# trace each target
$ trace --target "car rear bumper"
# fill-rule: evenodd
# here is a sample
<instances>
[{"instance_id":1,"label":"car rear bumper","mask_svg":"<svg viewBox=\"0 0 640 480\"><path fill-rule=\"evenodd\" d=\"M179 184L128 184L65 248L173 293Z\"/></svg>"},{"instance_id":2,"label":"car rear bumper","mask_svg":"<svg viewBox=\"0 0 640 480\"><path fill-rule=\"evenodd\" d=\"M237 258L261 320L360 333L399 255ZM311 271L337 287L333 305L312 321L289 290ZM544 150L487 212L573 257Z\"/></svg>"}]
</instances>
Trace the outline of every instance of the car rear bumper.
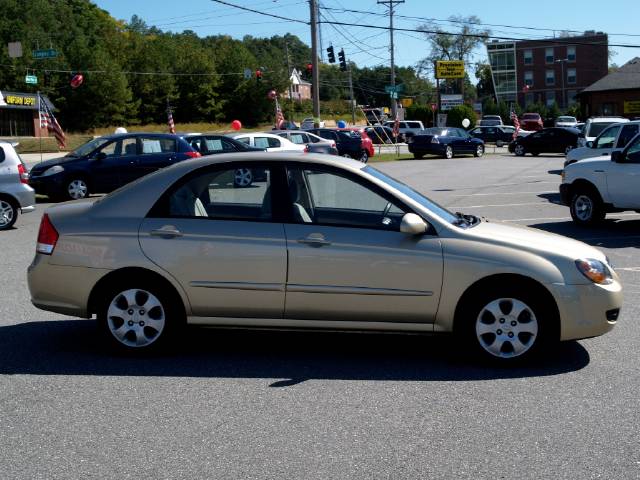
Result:
<instances>
[{"instance_id":1,"label":"car rear bumper","mask_svg":"<svg viewBox=\"0 0 640 480\"><path fill-rule=\"evenodd\" d=\"M408 147L409 153L442 155L444 153L446 145L444 144L435 144L430 143L426 144L417 144L414 142L408 142Z\"/></svg>"},{"instance_id":2,"label":"car rear bumper","mask_svg":"<svg viewBox=\"0 0 640 480\"><path fill-rule=\"evenodd\" d=\"M29 185L17 182L13 183L4 184L2 192L14 198L17 202L19 207L22 211L24 213L34 210L36 202L34 189Z\"/></svg>"},{"instance_id":3,"label":"car rear bumper","mask_svg":"<svg viewBox=\"0 0 640 480\"><path fill-rule=\"evenodd\" d=\"M561 322L560 329L560 340L574 340L593 337L605 334L615 327L623 300L622 287L617 279L610 285L600 285L594 284L576 285L554 284L549 286L559 308Z\"/></svg>"}]
</instances>

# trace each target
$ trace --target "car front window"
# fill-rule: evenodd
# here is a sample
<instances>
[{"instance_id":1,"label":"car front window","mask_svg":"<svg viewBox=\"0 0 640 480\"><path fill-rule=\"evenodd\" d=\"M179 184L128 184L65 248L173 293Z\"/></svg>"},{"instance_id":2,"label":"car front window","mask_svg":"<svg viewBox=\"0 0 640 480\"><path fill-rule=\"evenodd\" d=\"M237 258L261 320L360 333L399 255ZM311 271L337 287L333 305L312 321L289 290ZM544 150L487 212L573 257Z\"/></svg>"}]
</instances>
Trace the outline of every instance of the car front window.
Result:
<instances>
[{"instance_id":1,"label":"car front window","mask_svg":"<svg viewBox=\"0 0 640 480\"><path fill-rule=\"evenodd\" d=\"M613 126L603 131L597 139L596 139L594 147L597 148L613 148L614 143L619 131L621 127L619 126Z\"/></svg>"},{"instance_id":2,"label":"car front window","mask_svg":"<svg viewBox=\"0 0 640 480\"><path fill-rule=\"evenodd\" d=\"M106 138L97 138L81 146L77 149L66 156L74 156L81 157L87 155L103 145L110 140Z\"/></svg>"},{"instance_id":3,"label":"car front window","mask_svg":"<svg viewBox=\"0 0 640 480\"><path fill-rule=\"evenodd\" d=\"M586 136L591 137L596 137L601 133L608 127L615 122L600 122L598 123L591 123L589 126Z\"/></svg>"}]
</instances>

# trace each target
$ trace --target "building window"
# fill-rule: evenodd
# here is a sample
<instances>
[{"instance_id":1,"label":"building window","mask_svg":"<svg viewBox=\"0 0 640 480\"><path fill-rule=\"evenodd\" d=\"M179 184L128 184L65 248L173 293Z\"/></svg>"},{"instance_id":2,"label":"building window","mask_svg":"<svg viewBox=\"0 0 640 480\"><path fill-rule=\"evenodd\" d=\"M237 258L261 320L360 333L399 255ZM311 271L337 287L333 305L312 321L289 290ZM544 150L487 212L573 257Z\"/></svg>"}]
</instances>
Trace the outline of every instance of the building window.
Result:
<instances>
[{"instance_id":1,"label":"building window","mask_svg":"<svg viewBox=\"0 0 640 480\"><path fill-rule=\"evenodd\" d=\"M571 62L575 62L576 60L576 47L574 46L571 46L567 47L567 60Z\"/></svg>"},{"instance_id":2,"label":"building window","mask_svg":"<svg viewBox=\"0 0 640 480\"><path fill-rule=\"evenodd\" d=\"M567 83L570 84L575 84L577 81L576 74L576 70L575 68L571 68L567 70Z\"/></svg>"},{"instance_id":3,"label":"building window","mask_svg":"<svg viewBox=\"0 0 640 480\"><path fill-rule=\"evenodd\" d=\"M545 76L546 80L545 83L547 86L551 86L555 85L555 71L553 70L546 70L546 74Z\"/></svg>"},{"instance_id":4,"label":"building window","mask_svg":"<svg viewBox=\"0 0 640 480\"><path fill-rule=\"evenodd\" d=\"M547 92L546 93L546 104L548 107L552 107L554 104L556 100L555 99L555 91L549 91Z\"/></svg>"},{"instance_id":5,"label":"building window","mask_svg":"<svg viewBox=\"0 0 640 480\"><path fill-rule=\"evenodd\" d=\"M577 91L575 90L568 90L567 95L567 101L569 106L575 105L577 102L577 97L576 99Z\"/></svg>"},{"instance_id":6,"label":"building window","mask_svg":"<svg viewBox=\"0 0 640 480\"><path fill-rule=\"evenodd\" d=\"M525 96L525 106L528 106L533 104L534 102L534 94L532 93L526 93Z\"/></svg>"},{"instance_id":7,"label":"building window","mask_svg":"<svg viewBox=\"0 0 640 480\"><path fill-rule=\"evenodd\" d=\"M553 47L549 48L546 48L545 51L545 62L548 63L553 63L554 61L554 51Z\"/></svg>"},{"instance_id":8,"label":"building window","mask_svg":"<svg viewBox=\"0 0 640 480\"><path fill-rule=\"evenodd\" d=\"M533 72L531 71L525 71L524 74L524 84L530 87L534 86L533 85Z\"/></svg>"},{"instance_id":9,"label":"building window","mask_svg":"<svg viewBox=\"0 0 640 480\"><path fill-rule=\"evenodd\" d=\"M533 59L532 50L524 50L524 64L527 65L532 65L533 63Z\"/></svg>"}]
</instances>

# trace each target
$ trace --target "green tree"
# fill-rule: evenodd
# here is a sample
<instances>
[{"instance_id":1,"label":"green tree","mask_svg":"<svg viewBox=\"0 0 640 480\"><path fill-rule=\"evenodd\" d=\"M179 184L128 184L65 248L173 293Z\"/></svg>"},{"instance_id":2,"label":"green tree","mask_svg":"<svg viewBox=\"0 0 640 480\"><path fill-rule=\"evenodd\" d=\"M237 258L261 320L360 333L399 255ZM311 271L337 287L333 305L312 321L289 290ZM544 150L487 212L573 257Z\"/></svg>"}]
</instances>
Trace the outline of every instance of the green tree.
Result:
<instances>
[{"instance_id":1,"label":"green tree","mask_svg":"<svg viewBox=\"0 0 640 480\"><path fill-rule=\"evenodd\" d=\"M477 117L472 107L466 104L465 104L454 107L447 112L447 126L455 127L464 128L462 123L465 118L470 121L470 125L468 128L475 126L477 119Z\"/></svg>"}]
</instances>

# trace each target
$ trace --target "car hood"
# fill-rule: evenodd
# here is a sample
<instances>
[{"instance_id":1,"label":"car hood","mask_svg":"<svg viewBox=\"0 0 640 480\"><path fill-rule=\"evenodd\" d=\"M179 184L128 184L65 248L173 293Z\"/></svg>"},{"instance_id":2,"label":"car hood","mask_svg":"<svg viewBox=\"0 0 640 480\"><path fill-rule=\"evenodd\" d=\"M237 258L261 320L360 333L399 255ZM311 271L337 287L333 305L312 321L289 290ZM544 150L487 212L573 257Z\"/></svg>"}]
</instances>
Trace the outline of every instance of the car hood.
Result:
<instances>
[{"instance_id":1,"label":"car hood","mask_svg":"<svg viewBox=\"0 0 640 480\"><path fill-rule=\"evenodd\" d=\"M603 156L603 153L601 153L601 149L597 149L586 147L580 147L571 150L567 155L567 161L580 160L597 157ZM612 149L608 149L608 155Z\"/></svg>"},{"instance_id":2,"label":"car hood","mask_svg":"<svg viewBox=\"0 0 640 480\"><path fill-rule=\"evenodd\" d=\"M59 157L40 162L34 165L31 170L42 171L54 166L58 165L62 165L77 161L83 157L71 157L65 156L63 157Z\"/></svg>"},{"instance_id":3,"label":"car hood","mask_svg":"<svg viewBox=\"0 0 640 480\"><path fill-rule=\"evenodd\" d=\"M550 259L559 256L575 260L581 258L593 258L605 262L606 258L604 254L588 244L566 237L537 229L504 222L484 221L464 232L468 237L475 238L484 242L531 252Z\"/></svg>"}]
</instances>

